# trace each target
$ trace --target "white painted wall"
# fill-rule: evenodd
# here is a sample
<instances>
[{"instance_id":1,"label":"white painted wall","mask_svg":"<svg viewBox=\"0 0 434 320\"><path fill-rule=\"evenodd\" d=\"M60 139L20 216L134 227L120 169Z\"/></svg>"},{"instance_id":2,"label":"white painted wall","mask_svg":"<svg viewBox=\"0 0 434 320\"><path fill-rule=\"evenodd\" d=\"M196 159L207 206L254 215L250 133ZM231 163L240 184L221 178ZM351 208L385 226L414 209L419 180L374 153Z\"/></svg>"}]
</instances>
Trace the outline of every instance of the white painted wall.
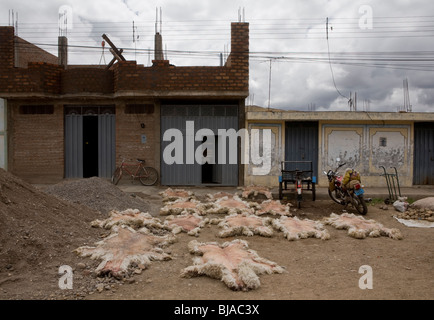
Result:
<instances>
[{"instance_id":1,"label":"white painted wall","mask_svg":"<svg viewBox=\"0 0 434 320\"><path fill-rule=\"evenodd\" d=\"M321 135L320 172L336 168L336 158L340 158L342 162L346 162L346 165L339 170L342 174L346 168L352 168L360 172L364 180L368 185L375 186L386 186L386 181L383 175L385 168L387 173L395 173L394 168L396 168L399 174L399 179L401 186L411 186L412 176L412 170L411 125L404 125L385 124L381 125L373 124L352 124L329 123L325 124L321 124ZM327 182L324 175L320 181L320 185L325 186ZM380 144L383 140L384 145Z\"/></svg>"}]
</instances>

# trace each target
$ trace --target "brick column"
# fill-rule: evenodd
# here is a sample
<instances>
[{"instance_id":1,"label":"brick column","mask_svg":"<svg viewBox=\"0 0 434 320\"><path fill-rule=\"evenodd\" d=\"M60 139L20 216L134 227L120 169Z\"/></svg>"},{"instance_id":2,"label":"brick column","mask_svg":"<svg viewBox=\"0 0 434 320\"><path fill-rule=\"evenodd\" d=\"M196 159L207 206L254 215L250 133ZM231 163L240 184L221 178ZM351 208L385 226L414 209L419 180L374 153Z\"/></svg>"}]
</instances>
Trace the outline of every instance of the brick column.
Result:
<instances>
[{"instance_id":1,"label":"brick column","mask_svg":"<svg viewBox=\"0 0 434 320\"><path fill-rule=\"evenodd\" d=\"M249 23L231 23L231 43L230 66L234 71L236 75L238 85L244 90L248 90L249 86Z\"/></svg>"},{"instance_id":2,"label":"brick column","mask_svg":"<svg viewBox=\"0 0 434 320\"><path fill-rule=\"evenodd\" d=\"M4 69L13 68L15 63L14 60L14 38L15 40L14 33L14 27L0 27L0 69Z\"/></svg>"}]
</instances>

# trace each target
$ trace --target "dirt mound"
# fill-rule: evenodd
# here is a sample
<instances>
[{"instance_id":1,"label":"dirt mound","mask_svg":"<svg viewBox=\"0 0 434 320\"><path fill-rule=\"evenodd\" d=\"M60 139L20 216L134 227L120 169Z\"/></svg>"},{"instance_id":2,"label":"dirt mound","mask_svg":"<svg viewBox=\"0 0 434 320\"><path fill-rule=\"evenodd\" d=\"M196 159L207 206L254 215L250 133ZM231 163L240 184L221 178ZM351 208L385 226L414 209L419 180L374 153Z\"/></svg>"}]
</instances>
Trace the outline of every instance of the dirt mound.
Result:
<instances>
[{"instance_id":1,"label":"dirt mound","mask_svg":"<svg viewBox=\"0 0 434 320\"><path fill-rule=\"evenodd\" d=\"M82 204L99 211L104 214L108 214L112 210L122 211L130 208L134 209L138 209L143 212L147 212L149 210L149 206L142 198L135 198L125 193L105 179L93 177L92 178L66 181L43 188L43 191L68 201L79 204Z\"/></svg>"},{"instance_id":2,"label":"dirt mound","mask_svg":"<svg viewBox=\"0 0 434 320\"><path fill-rule=\"evenodd\" d=\"M9 288L14 288L15 293L19 291L21 281L35 283L34 291L38 281L44 281L46 286L47 273L53 275L48 277L54 280L50 284L56 287L58 278L58 267L71 261L74 255L72 250L85 244L91 244L98 239L98 232L90 226L90 222L103 216L100 212L85 206L68 202L51 195L47 194L0 168L0 294L9 292Z\"/></svg>"}]
</instances>

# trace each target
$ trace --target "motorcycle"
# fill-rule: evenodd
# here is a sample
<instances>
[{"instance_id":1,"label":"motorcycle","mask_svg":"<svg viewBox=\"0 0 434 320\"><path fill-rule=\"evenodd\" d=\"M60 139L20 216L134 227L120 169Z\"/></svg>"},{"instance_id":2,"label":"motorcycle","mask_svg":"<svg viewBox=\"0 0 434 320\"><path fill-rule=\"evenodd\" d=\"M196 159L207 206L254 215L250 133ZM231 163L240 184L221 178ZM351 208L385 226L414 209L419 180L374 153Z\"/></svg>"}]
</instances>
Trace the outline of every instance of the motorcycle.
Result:
<instances>
[{"instance_id":1,"label":"motorcycle","mask_svg":"<svg viewBox=\"0 0 434 320\"><path fill-rule=\"evenodd\" d=\"M360 215L366 215L368 210L364 197L364 191L363 186L359 181L355 181L353 189L348 189L343 186L342 182L343 176L339 175L338 170L347 163L339 163L341 159L337 158L338 166L335 170L324 171L324 174L326 174L329 181L328 193L331 199L335 202L346 207L350 202Z\"/></svg>"}]
</instances>

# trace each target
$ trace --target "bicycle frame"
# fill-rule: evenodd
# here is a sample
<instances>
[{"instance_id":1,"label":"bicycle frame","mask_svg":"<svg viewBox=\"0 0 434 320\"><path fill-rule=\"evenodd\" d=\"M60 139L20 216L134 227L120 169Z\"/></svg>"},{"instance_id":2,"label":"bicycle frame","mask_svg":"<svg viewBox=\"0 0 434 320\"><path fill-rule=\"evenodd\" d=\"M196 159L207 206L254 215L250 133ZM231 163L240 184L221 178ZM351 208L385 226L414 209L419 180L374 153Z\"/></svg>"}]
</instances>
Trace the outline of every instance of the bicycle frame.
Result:
<instances>
[{"instance_id":1,"label":"bicycle frame","mask_svg":"<svg viewBox=\"0 0 434 320\"><path fill-rule=\"evenodd\" d=\"M138 175L140 168L143 167L143 163L141 162L140 162L137 164L133 164L127 163L124 161L123 160L120 166L123 171L124 169L126 173L130 175L133 179L135 178L142 177ZM136 169L134 173L132 172L128 169L130 167L136 167Z\"/></svg>"},{"instance_id":2,"label":"bicycle frame","mask_svg":"<svg viewBox=\"0 0 434 320\"><path fill-rule=\"evenodd\" d=\"M133 181L138 178L143 185L148 186L154 185L158 179L158 173L155 168L149 166L145 166L145 160L137 159L137 163L127 162L123 158L121 163L116 169L112 176L112 183L117 184L123 175L130 176Z\"/></svg>"}]
</instances>

